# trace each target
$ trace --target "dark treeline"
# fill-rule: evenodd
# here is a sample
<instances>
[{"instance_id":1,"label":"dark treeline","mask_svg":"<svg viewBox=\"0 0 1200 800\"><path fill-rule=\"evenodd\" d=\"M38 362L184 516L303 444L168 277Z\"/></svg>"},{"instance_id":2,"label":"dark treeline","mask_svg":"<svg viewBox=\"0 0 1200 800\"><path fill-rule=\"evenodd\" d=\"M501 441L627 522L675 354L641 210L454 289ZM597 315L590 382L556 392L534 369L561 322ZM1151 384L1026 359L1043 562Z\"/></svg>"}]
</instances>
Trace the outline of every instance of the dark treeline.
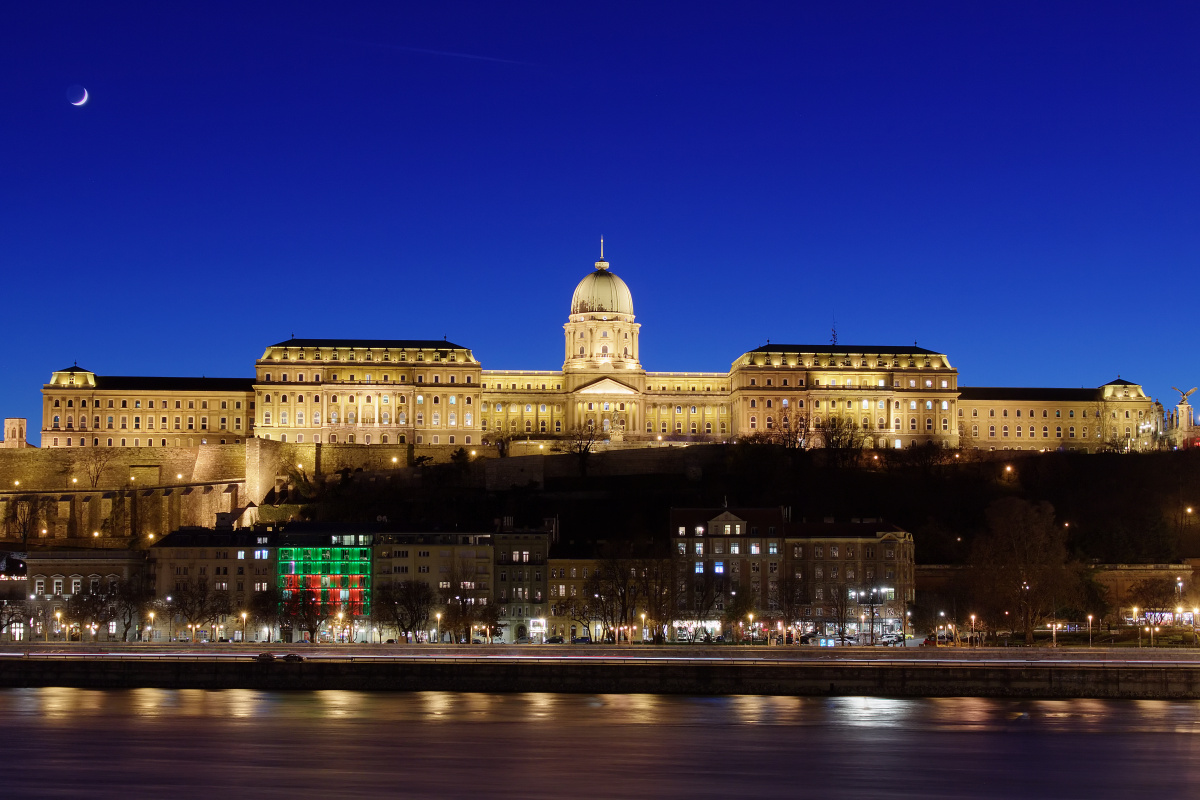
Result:
<instances>
[{"instance_id":1,"label":"dark treeline","mask_svg":"<svg viewBox=\"0 0 1200 800\"><path fill-rule=\"evenodd\" d=\"M975 540L988 530L987 509L998 499L1012 497L1052 506L1054 520L1066 528L1068 552L1073 559L1111 563L1165 562L1200 554L1200 453L1080 454L1066 452L1017 455L1009 460L979 459L974 452L919 448L905 451L863 451L858 458L833 464L821 450L786 449L764 443L679 449L678 458L693 466L675 473L605 477L596 467L605 454L595 454L587 476L548 480L545 486L521 486L502 491L483 491L463 479L481 463L425 466L420 489L393 488L386 482L357 480L353 473L332 484L297 486L302 518L349 521L373 521L379 518L441 530L487 530L500 517L511 516L520 524L536 524L550 515L559 517L564 542L582 550L599 541L666 541L669 510L673 506L789 506L794 521L880 517L914 532L918 563L968 564Z\"/></svg>"}]
</instances>

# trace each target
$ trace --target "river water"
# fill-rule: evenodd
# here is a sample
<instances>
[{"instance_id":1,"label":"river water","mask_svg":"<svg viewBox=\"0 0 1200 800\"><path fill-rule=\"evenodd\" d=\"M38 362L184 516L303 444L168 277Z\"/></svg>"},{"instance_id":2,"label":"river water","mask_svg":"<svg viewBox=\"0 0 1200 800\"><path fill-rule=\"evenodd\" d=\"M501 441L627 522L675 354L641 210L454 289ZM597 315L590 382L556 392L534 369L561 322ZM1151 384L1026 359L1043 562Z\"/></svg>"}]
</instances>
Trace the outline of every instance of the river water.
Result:
<instances>
[{"instance_id":1,"label":"river water","mask_svg":"<svg viewBox=\"0 0 1200 800\"><path fill-rule=\"evenodd\" d=\"M1156 701L823 698L624 695L295 692L167 690L88 690L51 688L0 690L0 739L4 749L4 797L488 797L524 798L633 797L1071 798L1200 796L1200 703Z\"/></svg>"}]
</instances>

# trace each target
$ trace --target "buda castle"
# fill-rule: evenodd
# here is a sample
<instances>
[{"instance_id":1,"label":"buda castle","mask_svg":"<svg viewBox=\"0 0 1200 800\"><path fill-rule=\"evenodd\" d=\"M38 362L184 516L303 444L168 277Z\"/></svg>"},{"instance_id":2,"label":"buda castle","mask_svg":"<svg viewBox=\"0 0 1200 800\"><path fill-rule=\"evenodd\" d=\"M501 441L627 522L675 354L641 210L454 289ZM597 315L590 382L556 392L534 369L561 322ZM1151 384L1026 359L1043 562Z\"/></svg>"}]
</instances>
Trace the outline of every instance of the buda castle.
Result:
<instances>
[{"instance_id":1,"label":"buda castle","mask_svg":"<svg viewBox=\"0 0 1200 800\"><path fill-rule=\"evenodd\" d=\"M639 359L640 333L629 288L602 257L575 288L563 333L564 361L560 370L486 370L470 348L443 340L290 339L268 346L255 364L253 378L144 377L108 376L75 366L55 371L43 389L42 447L192 447L202 444L239 444L250 437L311 444L406 444L457 449L514 437L536 441L587 429L600 440L627 446L728 441L745 437L797 436L813 447L822 445L822 432L836 427L855 431L867 448L902 448L926 443L987 449L1143 449L1162 432L1163 410L1134 383L1117 379L1095 389L964 387L946 354L915 346L769 344L740 354L726 372L652 372Z\"/></svg>"}]
</instances>

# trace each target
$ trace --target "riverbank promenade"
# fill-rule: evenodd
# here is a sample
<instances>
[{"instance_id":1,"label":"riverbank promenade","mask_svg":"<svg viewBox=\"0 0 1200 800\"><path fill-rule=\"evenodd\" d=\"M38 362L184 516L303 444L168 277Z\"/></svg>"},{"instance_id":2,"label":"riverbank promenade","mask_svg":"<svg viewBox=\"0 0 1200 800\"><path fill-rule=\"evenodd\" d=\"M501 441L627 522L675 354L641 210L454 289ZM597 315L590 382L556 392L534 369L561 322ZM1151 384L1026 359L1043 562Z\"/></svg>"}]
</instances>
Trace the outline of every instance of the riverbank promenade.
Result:
<instances>
[{"instance_id":1,"label":"riverbank promenade","mask_svg":"<svg viewBox=\"0 0 1200 800\"><path fill-rule=\"evenodd\" d=\"M26 687L228 689L344 689L386 691L538 692L833 696L1194 699L1200 697L1200 650L1176 648L878 648L512 645L348 645L334 646L237 644L183 645L17 643L0 647L0 687Z\"/></svg>"}]
</instances>

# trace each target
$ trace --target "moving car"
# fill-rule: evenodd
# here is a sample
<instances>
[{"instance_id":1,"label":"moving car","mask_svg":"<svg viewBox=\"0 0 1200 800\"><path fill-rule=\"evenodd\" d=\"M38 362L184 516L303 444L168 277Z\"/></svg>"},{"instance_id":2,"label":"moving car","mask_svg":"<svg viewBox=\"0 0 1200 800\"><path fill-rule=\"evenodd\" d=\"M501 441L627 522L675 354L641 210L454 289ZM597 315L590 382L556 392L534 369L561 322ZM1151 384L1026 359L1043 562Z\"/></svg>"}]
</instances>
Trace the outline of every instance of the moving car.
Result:
<instances>
[{"instance_id":1,"label":"moving car","mask_svg":"<svg viewBox=\"0 0 1200 800\"><path fill-rule=\"evenodd\" d=\"M256 658L257 662L273 662L277 659L274 654L270 652L263 652L258 654Z\"/></svg>"},{"instance_id":2,"label":"moving car","mask_svg":"<svg viewBox=\"0 0 1200 800\"><path fill-rule=\"evenodd\" d=\"M563 636L556 636L558 635L549 637L545 640L545 644L563 644L565 641Z\"/></svg>"},{"instance_id":3,"label":"moving car","mask_svg":"<svg viewBox=\"0 0 1200 800\"><path fill-rule=\"evenodd\" d=\"M282 660L286 662L302 662L305 660L304 656L297 653L288 653L282 657Z\"/></svg>"}]
</instances>

